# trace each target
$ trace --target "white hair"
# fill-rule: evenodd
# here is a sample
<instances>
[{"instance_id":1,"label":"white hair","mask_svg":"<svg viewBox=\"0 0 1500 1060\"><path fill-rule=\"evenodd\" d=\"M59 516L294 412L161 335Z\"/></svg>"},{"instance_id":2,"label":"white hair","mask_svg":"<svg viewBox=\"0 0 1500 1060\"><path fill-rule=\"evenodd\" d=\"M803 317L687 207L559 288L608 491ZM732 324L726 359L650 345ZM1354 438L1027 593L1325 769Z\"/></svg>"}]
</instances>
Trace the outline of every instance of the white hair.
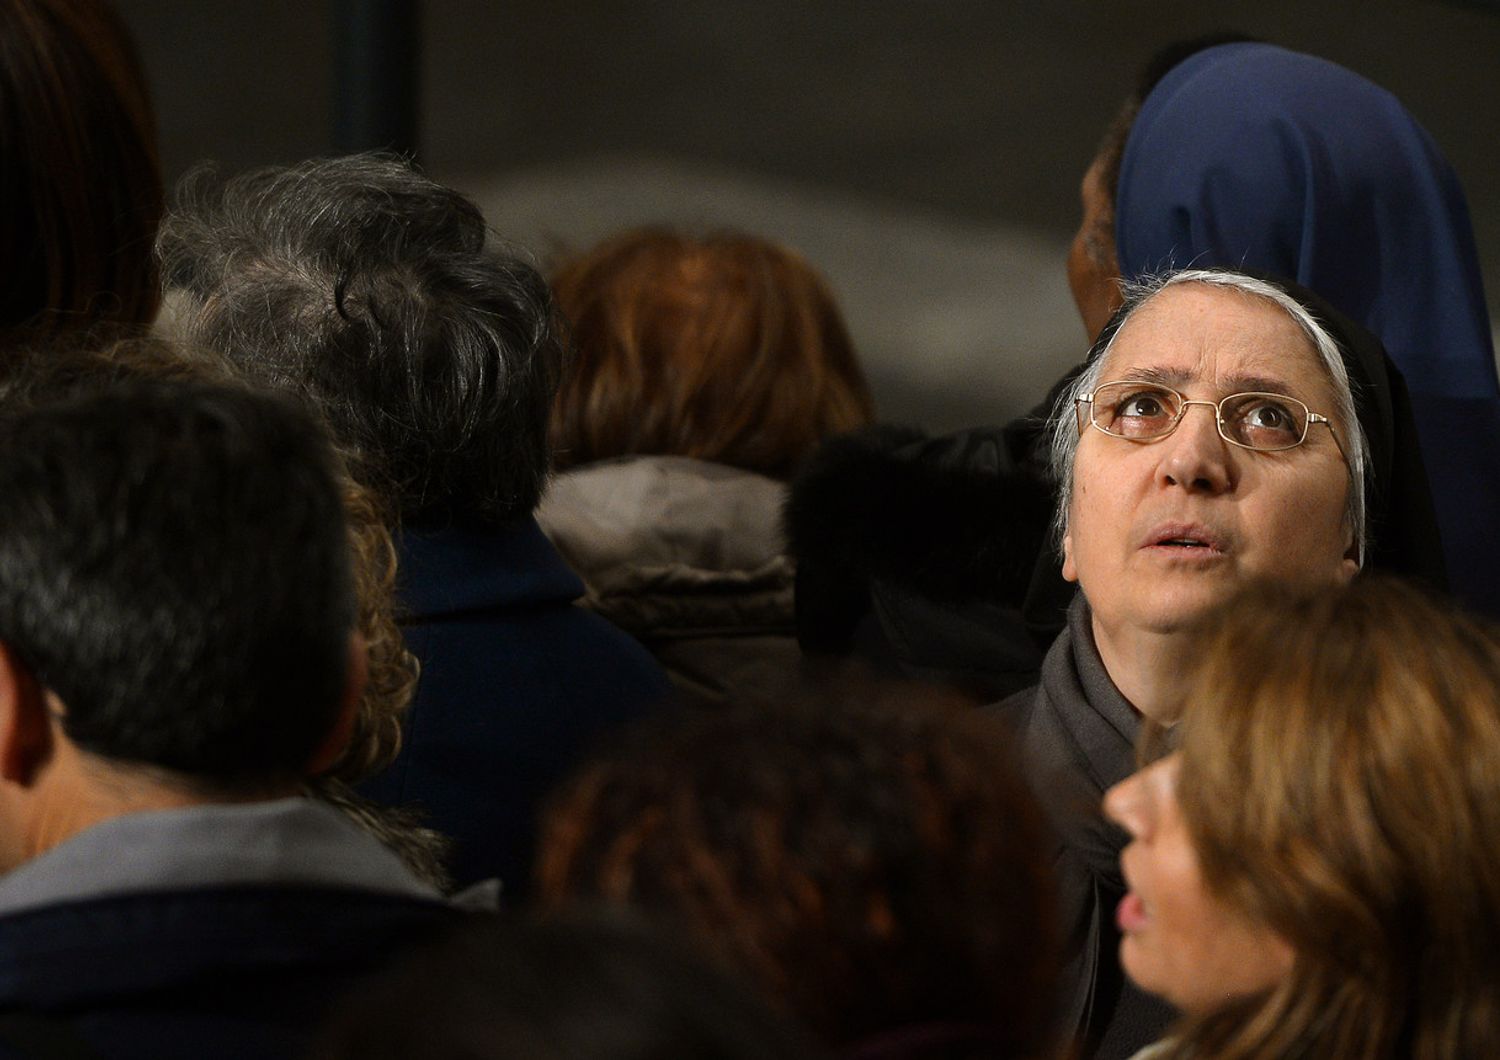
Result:
<instances>
[{"instance_id":1,"label":"white hair","mask_svg":"<svg viewBox=\"0 0 1500 1060\"><path fill-rule=\"evenodd\" d=\"M1059 398L1050 422L1050 467L1058 489L1058 505L1054 522L1055 539L1059 546L1067 531L1077 450L1081 434L1076 413L1078 396L1092 392L1100 383L1107 357L1124 323L1149 300L1167 288L1184 283L1196 283L1234 290L1269 301L1284 310L1309 338L1333 386L1337 418L1347 434L1344 445L1349 467L1349 487L1345 518L1354 535L1357 554L1361 562L1369 554L1366 499L1370 446L1356 412L1352 383L1336 341L1302 304L1271 283L1228 270L1190 269L1145 278L1123 285L1125 299L1117 325L1087 366Z\"/></svg>"}]
</instances>

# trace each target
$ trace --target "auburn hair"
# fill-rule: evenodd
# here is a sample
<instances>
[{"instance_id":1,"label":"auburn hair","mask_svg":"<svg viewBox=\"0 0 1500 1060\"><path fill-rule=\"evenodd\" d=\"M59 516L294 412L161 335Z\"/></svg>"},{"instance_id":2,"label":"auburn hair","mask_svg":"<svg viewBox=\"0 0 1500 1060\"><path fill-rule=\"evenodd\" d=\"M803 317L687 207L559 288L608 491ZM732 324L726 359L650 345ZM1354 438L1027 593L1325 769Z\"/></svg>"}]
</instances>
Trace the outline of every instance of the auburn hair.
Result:
<instances>
[{"instance_id":1,"label":"auburn hair","mask_svg":"<svg viewBox=\"0 0 1500 1060\"><path fill-rule=\"evenodd\" d=\"M698 238L659 228L629 231L560 266L552 280L559 306L572 325L577 360L557 394L552 425L555 464L563 468L623 455L658 454L690 456L786 479L824 436L866 425L873 418L873 403L844 321L826 281L797 253L767 240L739 233L717 233Z\"/></svg>"},{"instance_id":2,"label":"auburn hair","mask_svg":"<svg viewBox=\"0 0 1500 1060\"><path fill-rule=\"evenodd\" d=\"M1226 609L1209 627L1181 726L1179 800L1209 890L1289 942L1296 954L1290 978L1268 991L1188 1021L1176 1036L1173 1057L1414 1057L1423 1060L1500 1055L1500 737L1500 643L1495 630L1396 581L1364 577L1346 589L1310 597L1263 586Z\"/></svg>"},{"instance_id":3,"label":"auburn hair","mask_svg":"<svg viewBox=\"0 0 1500 1060\"><path fill-rule=\"evenodd\" d=\"M621 904L677 921L828 1043L846 1045L898 1028L940 1025L967 1029L994 1049L972 1055L1035 1056L1050 1042L1057 967L1050 833L1038 805L1009 755L1007 732L999 722L928 690L851 688L770 703L744 702L654 717L564 785L543 821L535 889L543 906Z\"/></svg>"},{"instance_id":4,"label":"auburn hair","mask_svg":"<svg viewBox=\"0 0 1500 1060\"><path fill-rule=\"evenodd\" d=\"M152 244L165 205L154 118L143 69L128 31L114 8L102 0L0 0L0 158L0 262L0 333L32 328L41 335L104 324L145 325L155 317L161 295Z\"/></svg>"}]
</instances>

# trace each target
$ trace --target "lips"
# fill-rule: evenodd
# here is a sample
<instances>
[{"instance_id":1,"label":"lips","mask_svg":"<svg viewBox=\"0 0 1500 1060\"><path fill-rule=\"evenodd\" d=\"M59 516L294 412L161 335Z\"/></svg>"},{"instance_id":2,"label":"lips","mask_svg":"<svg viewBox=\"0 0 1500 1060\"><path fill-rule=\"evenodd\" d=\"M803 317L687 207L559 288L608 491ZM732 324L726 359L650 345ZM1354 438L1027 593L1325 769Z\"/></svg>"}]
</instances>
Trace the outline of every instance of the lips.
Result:
<instances>
[{"instance_id":1,"label":"lips","mask_svg":"<svg viewBox=\"0 0 1500 1060\"><path fill-rule=\"evenodd\" d=\"M1147 925L1149 919L1143 900L1133 891L1127 893L1117 906L1116 923L1121 932L1127 934L1139 931Z\"/></svg>"},{"instance_id":2,"label":"lips","mask_svg":"<svg viewBox=\"0 0 1500 1060\"><path fill-rule=\"evenodd\" d=\"M1156 525L1143 536L1140 547L1144 549L1155 549L1180 551L1184 554L1217 555L1228 551L1226 535L1199 523L1179 522L1169 522Z\"/></svg>"}]
</instances>

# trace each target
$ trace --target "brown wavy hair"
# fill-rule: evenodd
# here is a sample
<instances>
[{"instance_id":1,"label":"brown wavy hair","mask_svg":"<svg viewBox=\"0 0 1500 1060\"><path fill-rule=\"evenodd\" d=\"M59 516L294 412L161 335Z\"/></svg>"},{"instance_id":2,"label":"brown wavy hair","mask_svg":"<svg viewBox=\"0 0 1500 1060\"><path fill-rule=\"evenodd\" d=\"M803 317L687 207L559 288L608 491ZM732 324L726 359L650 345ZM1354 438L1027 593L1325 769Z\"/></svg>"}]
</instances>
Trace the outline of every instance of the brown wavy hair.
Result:
<instances>
[{"instance_id":1,"label":"brown wavy hair","mask_svg":"<svg viewBox=\"0 0 1500 1060\"><path fill-rule=\"evenodd\" d=\"M873 402L840 311L825 280L803 258L787 248L747 234L719 233L696 238L659 227L625 232L559 267L552 280L559 306L572 325L576 361L556 396L551 432L555 463L560 469L622 455L661 454L695 457L786 479L824 436L866 425L873 418Z\"/></svg>"},{"instance_id":2,"label":"brown wavy hair","mask_svg":"<svg viewBox=\"0 0 1500 1060\"><path fill-rule=\"evenodd\" d=\"M0 332L25 327L41 334L108 323L138 325L153 319L161 296L152 247L164 200L155 124L143 68L125 25L113 7L102 0L0 0L0 148L6 164L0 168Z\"/></svg>"},{"instance_id":3,"label":"brown wavy hair","mask_svg":"<svg viewBox=\"0 0 1500 1060\"><path fill-rule=\"evenodd\" d=\"M770 705L744 703L656 718L566 786L544 819L535 892L545 907L604 901L677 921L830 1044L851 1044L885 1032L934 1026L961 1034L984 1055L1039 1056L1051 1036L1056 964L1050 846L1039 809L1007 754L1008 733L985 715L920 698L931 693L877 696L867 691Z\"/></svg>"},{"instance_id":4,"label":"brown wavy hair","mask_svg":"<svg viewBox=\"0 0 1500 1060\"><path fill-rule=\"evenodd\" d=\"M1272 990L1184 1023L1170 1055L1180 1057L1410 1057L1433 1060L1500 1055L1500 734L1500 646L1496 630L1398 582L1366 577L1346 589L1306 598L1277 588L1261 587L1226 609L1207 632L1181 727L1179 800L1209 888L1220 898L1285 939L1296 952L1291 976Z\"/></svg>"}]
</instances>

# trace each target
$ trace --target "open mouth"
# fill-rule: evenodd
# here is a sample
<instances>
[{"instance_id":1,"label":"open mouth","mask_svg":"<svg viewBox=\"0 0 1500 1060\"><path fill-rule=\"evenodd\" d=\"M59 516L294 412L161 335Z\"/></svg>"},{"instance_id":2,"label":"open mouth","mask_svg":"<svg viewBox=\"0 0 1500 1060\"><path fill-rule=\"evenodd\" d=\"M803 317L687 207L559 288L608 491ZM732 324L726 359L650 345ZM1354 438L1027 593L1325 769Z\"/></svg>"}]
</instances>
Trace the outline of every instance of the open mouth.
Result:
<instances>
[{"instance_id":1,"label":"open mouth","mask_svg":"<svg viewBox=\"0 0 1500 1060\"><path fill-rule=\"evenodd\" d=\"M1120 930L1127 934L1139 931L1146 927L1150 919L1143 900L1135 891L1129 891L1116 907L1116 923Z\"/></svg>"},{"instance_id":2,"label":"open mouth","mask_svg":"<svg viewBox=\"0 0 1500 1060\"><path fill-rule=\"evenodd\" d=\"M1219 537L1199 526L1178 523L1158 526L1146 539L1146 547L1190 555L1206 556L1223 554L1226 548Z\"/></svg>"},{"instance_id":3,"label":"open mouth","mask_svg":"<svg viewBox=\"0 0 1500 1060\"><path fill-rule=\"evenodd\" d=\"M1146 540L1146 546L1161 553L1201 559L1209 559L1224 555L1226 548L1220 539L1199 529L1185 526L1164 526Z\"/></svg>"}]
</instances>

